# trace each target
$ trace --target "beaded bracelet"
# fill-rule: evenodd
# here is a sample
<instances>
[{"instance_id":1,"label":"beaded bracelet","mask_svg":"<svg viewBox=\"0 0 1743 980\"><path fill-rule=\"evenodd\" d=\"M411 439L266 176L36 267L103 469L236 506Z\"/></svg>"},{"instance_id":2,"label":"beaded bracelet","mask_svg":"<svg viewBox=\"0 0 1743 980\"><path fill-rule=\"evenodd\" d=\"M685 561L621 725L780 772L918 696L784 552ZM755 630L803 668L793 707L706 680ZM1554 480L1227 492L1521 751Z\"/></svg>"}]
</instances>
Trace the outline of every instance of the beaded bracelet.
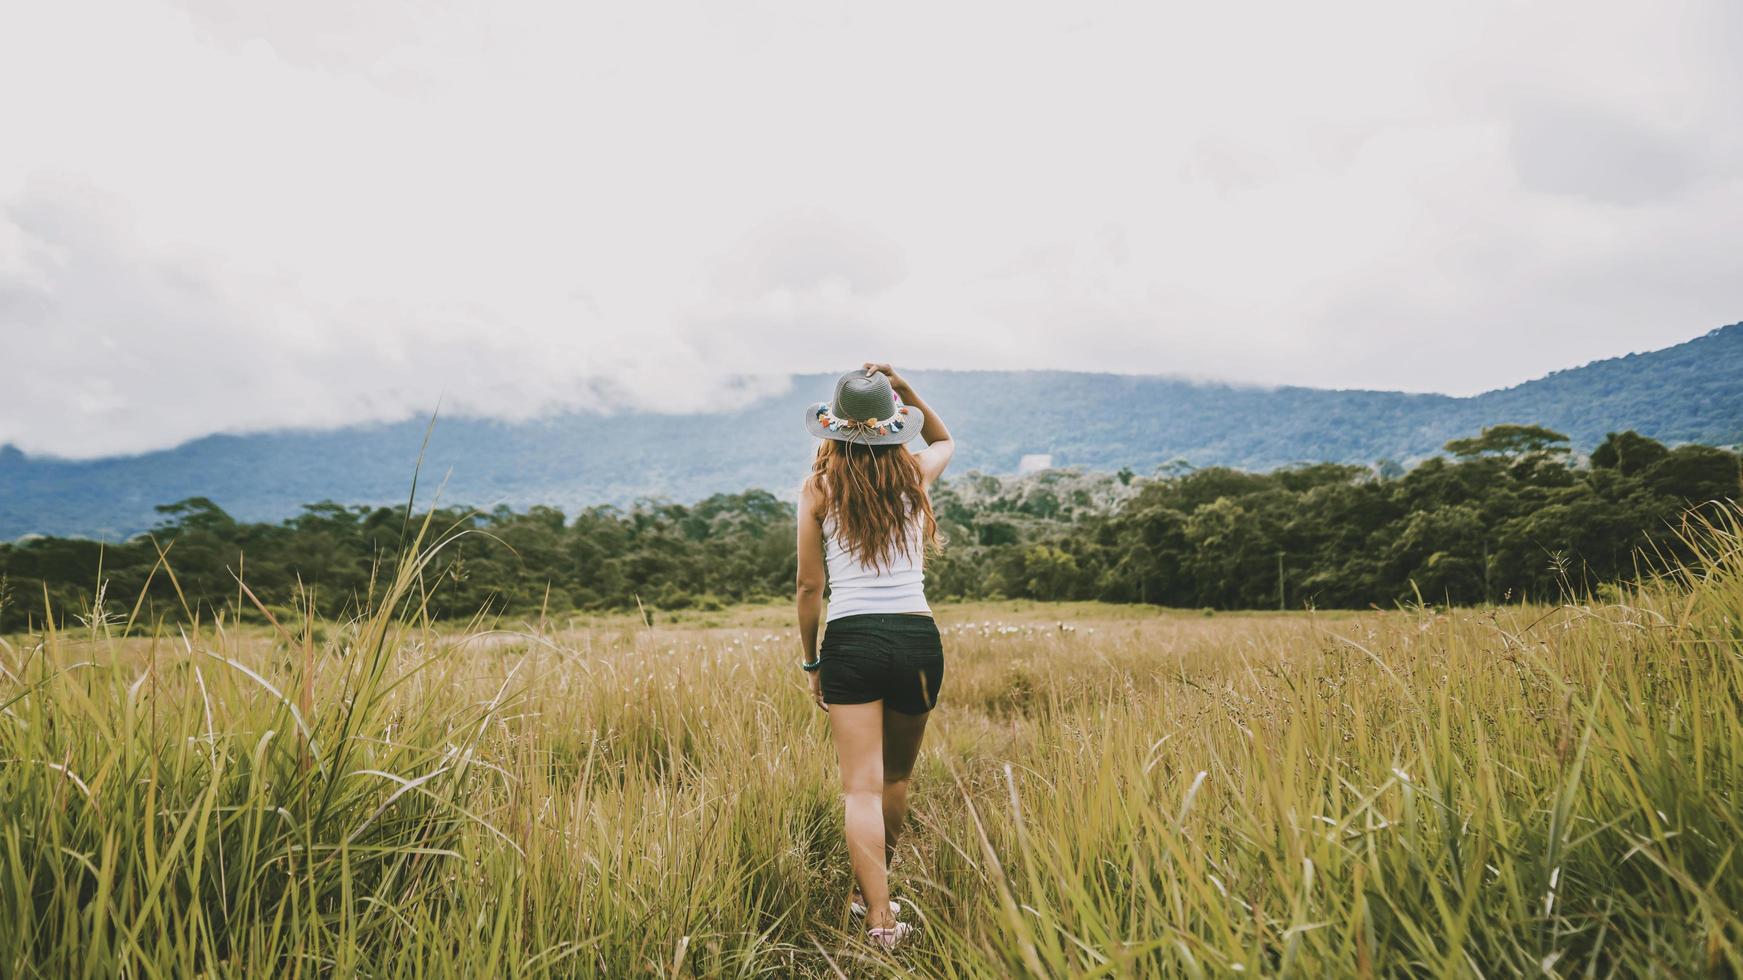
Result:
<instances>
[{"instance_id":1,"label":"beaded bracelet","mask_svg":"<svg viewBox=\"0 0 1743 980\"><path fill-rule=\"evenodd\" d=\"M815 671L820 668L822 661L821 656L817 659L809 662L802 662L800 665L802 669L808 672Z\"/></svg>"}]
</instances>

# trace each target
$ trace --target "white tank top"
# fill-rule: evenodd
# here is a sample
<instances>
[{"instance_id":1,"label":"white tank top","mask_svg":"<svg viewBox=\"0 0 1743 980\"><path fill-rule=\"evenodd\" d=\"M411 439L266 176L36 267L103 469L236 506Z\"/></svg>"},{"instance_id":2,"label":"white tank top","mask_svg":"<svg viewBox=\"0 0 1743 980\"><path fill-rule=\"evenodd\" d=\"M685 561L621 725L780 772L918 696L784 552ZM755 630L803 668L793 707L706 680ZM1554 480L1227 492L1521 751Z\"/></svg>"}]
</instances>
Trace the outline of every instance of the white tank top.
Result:
<instances>
[{"instance_id":1,"label":"white tank top","mask_svg":"<svg viewBox=\"0 0 1743 980\"><path fill-rule=\"evenodd\" d=\"M923 550L923 522L917 511L904 527L908 543L907 555L897 549L891 554L889 567L883 569L867 566L858 561L838 535L833 515L827 513L822 522L827 575L830 591L825 623L846 616L873 613L931 613L924 591Z\"/></svg>"}]
</instances>

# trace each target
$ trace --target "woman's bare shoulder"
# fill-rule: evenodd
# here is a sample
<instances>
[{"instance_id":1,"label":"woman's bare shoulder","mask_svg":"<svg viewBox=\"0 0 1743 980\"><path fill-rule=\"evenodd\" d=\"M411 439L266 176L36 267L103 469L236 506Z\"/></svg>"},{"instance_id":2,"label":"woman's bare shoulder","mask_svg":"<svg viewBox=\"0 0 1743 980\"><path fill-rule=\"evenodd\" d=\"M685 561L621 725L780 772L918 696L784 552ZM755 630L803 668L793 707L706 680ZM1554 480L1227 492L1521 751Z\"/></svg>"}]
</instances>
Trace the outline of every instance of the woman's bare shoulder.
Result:
<instances>
[{"instance_id":1,"label":"woman's bare shoulder","mask_svg":"<svg viewBox=\"0 0 1743 980\"><path fill-rule=\"evenodd\" d=\"M817 473L811 473L806 476L800 487L800 499L802 506L820 517L827 499L827 486L823 474Z\"/></svg>"}]
</instances>

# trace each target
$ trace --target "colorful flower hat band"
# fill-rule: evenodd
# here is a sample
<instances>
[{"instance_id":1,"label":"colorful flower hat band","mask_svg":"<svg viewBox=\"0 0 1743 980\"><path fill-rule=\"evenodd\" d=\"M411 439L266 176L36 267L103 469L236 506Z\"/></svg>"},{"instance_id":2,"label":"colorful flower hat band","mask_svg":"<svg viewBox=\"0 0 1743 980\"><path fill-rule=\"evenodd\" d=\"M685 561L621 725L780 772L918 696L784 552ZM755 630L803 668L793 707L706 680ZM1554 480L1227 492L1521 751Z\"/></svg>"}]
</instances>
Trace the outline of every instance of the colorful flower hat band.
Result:
<instances>
[{"instance_id":1,"label":"colorful flower hat band","mask_svg":"<svg viewBox=\"0 0 1743 980\"><path fill-rule=\"evenodd\" d=\"M908 411L905 406L898 407L896 414L887 419L870 419L860 420L838 417L833 414L827 404L820 406L817 415L818 423L831 431L849 433L863 433L869 435L886 435L903 431L905 424L904 416Z\"/></svg>"}]
</instances>

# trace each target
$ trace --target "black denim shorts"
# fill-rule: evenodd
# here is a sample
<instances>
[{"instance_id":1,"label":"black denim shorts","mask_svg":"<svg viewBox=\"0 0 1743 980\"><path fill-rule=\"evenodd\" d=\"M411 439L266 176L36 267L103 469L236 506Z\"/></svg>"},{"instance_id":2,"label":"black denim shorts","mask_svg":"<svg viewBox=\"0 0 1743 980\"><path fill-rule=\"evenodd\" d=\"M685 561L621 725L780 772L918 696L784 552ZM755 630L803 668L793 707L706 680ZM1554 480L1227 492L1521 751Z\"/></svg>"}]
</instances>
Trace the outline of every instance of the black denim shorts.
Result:
<instances>
[{"instance_id":1,"label":"black denim shorts","mask_svg":"<svg viewBox=\"0 0 1743 980\"><path fill-rule=\"evenodd\" d=\"M930 616L903 614L863 614L842 617L826 623L820 647L822 691L827 704L863 704L881 700L890 709L908 715L924 714L936 705L944 670L942 642L936 624Z\"/></svg>"}]
</instances>

